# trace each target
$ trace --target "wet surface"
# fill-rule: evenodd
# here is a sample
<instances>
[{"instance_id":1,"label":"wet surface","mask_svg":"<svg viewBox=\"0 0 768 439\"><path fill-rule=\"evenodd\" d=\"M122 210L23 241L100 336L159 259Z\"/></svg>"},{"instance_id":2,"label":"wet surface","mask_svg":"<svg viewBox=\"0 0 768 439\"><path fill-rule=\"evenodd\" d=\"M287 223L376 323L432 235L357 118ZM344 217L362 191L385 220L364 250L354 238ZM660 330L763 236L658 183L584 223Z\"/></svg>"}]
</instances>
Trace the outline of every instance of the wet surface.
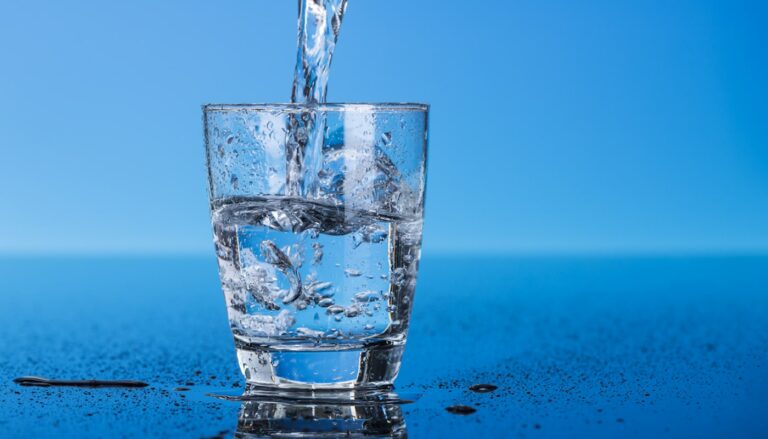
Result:
<instances>
[{"instance_id":1,"label":"wet surface","mask_svg":"<svg viewBox=\"0 0 768 439\"><path fill-rule=\"evenodd\" d=\"M768 326L768 257L637 258L424 258L416 295L413 319L403 368L394 393L419 396L411 404L371 403L363 407L274 400L263 395L250 400L213 398L210 394L238 396L244 388L235 360L214 258L104 259L29 258L0 259L0 432L9 437L259 437L304 431L344 435L367 434L382 437L430 437L765 437L768 433ZM143 388L23 387L12 380L31 375L67 380L140 380L150 385ZM445 410L452 406L466 406L477 411L464 417ZM483 393L471 387L487 383L499 388Z\"/></svg>"}]
</instances>

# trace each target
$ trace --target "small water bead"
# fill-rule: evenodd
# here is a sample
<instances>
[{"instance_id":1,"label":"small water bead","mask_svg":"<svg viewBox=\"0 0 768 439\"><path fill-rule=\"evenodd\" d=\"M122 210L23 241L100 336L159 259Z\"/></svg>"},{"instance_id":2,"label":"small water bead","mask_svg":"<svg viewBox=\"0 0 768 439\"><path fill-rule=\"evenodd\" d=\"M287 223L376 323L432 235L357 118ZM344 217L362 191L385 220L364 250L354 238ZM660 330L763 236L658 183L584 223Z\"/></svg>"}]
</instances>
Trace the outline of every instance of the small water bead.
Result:
<instances>
[{"instance_id":1,"label":"small water bead","mask_svg":"<svg viewBox=\"0 0 768 439\"><path fill-rule=\"evenodd\" d=\"M404 304L408 304L410 301L410 297L408 296L404 296L402 299L402 303Z\"/></svg>"},{"instance_id":2,"label":"small water bead","mask_svg":"<svg viewBox=\"0 0 768 439\"><path fill-rule=\"evenodd\" d=\"M464 405L454 405L446 408L445 410L451 414L464 415L468 415L476 412L477 410L472 407Z\"/></svg>"},{"instance_id":3,"label":"small water bead","mask_svg":"<svg viewBox=\"0 0 768 439\"><path fill-rule=\"evenodd\" d=\"M228 136L226 140L227 144L232 144L235 138L235 137L231 135L229 136Z\"/></svg>"},{"instance_id":4,"label":"small water bead","mask_svg":"<svg viewBox=\"0 0 768 439\"><path fill-rule=\"evenodd\" d=\"M327 308L333 305L334 304L334 300L330 298L323 298L325 299L321 299L318 303L318 306L322 307Z\"/></svg>"},{"instance_id":5,"label":"small water bead","mask_svg":"<svg viewBox=\"0 0 768 439\"><path fill-rule=\"evenodd\" d=\"M338 322L342 320L342 315L335 315L334 318L334 320Z\"/></svg>"},{"instance_id":6,"label":"small water bead","mask_svg":"<svg viewBox=\"0 0 768 439\"><path fill-rule=\"evenodd\" d=\"M370 324L366 324L364 327L365 330L370 330L374 329L374 326Z\"/></svg>"},{"instance_id":7,"label":"small water bead","mask_svg":"<svg viewBox=\"0 0 768 439\"><path fill-rule=\"evenodd\" d=\"M498 387L494 385L490 384L476 384L469 387L469 390L474 392L477 393L487 393L495 391Z\"/></svg>"},{"instance_id":8,"label":"small water bead","mask_svg":"<svg viewBox=\"0 0 768 439\"><path fill-rule=\"evenodd\" d=\"M307 308L308 304L307 302L302 300L297 302L296 305L297 310L303 310Z\"/></svg>"}]
</instances>

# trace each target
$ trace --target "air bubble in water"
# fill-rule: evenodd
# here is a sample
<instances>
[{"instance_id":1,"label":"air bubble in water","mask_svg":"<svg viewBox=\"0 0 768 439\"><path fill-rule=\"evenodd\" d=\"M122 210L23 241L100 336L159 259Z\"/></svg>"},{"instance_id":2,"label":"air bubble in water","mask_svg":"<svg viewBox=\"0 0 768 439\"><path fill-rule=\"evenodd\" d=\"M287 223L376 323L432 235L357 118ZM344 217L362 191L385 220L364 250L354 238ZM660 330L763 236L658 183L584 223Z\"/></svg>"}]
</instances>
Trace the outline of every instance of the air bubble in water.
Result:
<instances>
[{"instance_id":1,"label":"air bubble in water","mask_svg":"<svg viewBox=\"0 0 768 439\"><path fill-rule=\"evenodd\" d=\"M358 277L362 275L362 272L358 271L360 270L350 269L345 269L344 271L347 276L350 277Z\"/></svg>"},{"instance_id":2,"label":"air bubble in water","mask_svg":"<svg viewBox=\"0 0 768 439\"><path fill-rule=\"evenodd\" d=\"M313 264L317 265L321 263L323 256L323 247L320 243L314 242L316 243L312 243L313 253Z\"/></svg>"},{"instance_id":3,"label":"air bubble in water","mask_svg":"<svg viewBox=\"0 0 768 439\"><path fill-rule=\"evenodd\" d=\"M354 300L360 302L372 302L380 300L380 295L378 292L371 290L366 290L358 293L354 295Z\"/></svg>"},{"instance_id":4,"label":"air bubble in water","mask_svg":"<svg viewBox=\"0 0 768 439\"><path fill-rule=\"evenodd\" d=\"M360 312L360 308L355 305L351 305L353 306L347 307L344 311L344 315L349 318L353 318L358 316Z\"/></svg>"},{"instance_id":5,"label":"air bubble in water","mask_svg":"<svg viewBox=\"0 0 768 439\"><path fill-rule=\"evenodd\" d=\"M325 334L321 331L313 330L308 328L302 327L296 329L296 333L301 336L316 338L320 338Z\"/></svg>"},{"instance_id":6,"label":"air bubble in water","mask_svg":"<svg viewBox=\"0 0 768 439\"><path fill-rule=\"evenodd\" d=\"M332 305L327 308L326 312L329 314L339 314L344 312L345 308L341 306L337 305Z\"/></svg>"}]
</instances>

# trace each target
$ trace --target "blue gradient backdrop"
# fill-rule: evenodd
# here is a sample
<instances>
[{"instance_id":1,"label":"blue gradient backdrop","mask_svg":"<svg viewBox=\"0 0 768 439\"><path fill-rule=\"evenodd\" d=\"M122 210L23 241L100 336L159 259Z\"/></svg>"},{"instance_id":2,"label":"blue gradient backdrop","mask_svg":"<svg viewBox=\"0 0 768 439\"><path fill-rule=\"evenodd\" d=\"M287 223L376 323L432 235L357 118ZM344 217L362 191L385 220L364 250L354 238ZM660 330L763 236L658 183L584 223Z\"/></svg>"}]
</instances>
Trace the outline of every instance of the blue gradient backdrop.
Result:
<instances>
[{"instance_id":1,"label":"blue gradient backdrop","mask_svg":"<svg viewBox=\"0 0 768 439\"><path fill-rule=\"evenodd\" d=\"M684 252L768 250L768 10L765 2L723 1L503 1L351 0L328 89L331 101L424 101L432 104L428 199L425 245L426 252ZM295 51L296 0L124 2L27 0L0 4L0 252L211 252L201 132L201 103L286 101L289 94Z\"/></svg>"}]
</instances>

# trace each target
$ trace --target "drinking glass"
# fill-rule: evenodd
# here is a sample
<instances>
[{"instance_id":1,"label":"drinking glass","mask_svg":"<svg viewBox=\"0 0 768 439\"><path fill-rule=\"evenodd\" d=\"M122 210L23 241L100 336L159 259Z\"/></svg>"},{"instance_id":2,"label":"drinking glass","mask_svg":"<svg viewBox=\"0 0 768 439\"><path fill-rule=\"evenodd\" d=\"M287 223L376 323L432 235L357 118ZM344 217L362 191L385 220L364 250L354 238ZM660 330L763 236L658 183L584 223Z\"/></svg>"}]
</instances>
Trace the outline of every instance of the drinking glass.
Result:
<instances>
[{"instance_id":1,"label":"drinking glass","mask_svg":"<svg viewBox=\"0 0 768 439\"><path fill-rule=\"evenodd\" d=\"M426 171L428 105L390 102L386 104L292 104L204 105L204 126L213 231L220 276L239 365L249 385L277 387L281 389L353 389L390 387L400 368L412 306L420 254Z\"/></svg>"}]
</instances>

